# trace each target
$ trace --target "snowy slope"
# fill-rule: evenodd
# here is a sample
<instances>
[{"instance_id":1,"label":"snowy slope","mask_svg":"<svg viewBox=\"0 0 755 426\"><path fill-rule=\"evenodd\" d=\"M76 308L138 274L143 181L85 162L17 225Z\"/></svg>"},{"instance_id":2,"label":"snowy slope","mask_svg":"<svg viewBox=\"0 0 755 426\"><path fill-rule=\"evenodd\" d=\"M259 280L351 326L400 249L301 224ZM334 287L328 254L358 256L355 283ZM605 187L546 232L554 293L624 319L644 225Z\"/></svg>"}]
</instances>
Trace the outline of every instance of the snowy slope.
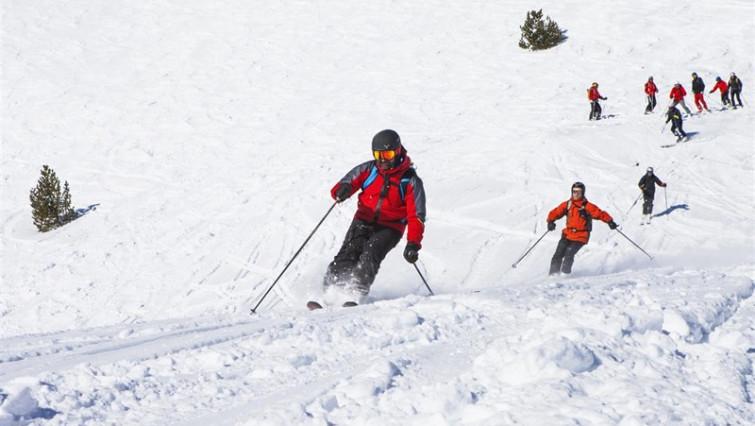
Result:
<instances>
[{"instance_id":1,"label":"snowy slope","mask_svg":"<svg viewBox=\"0 0 755 426\"><path fill-rule=\"evenodd\" d=\"M709 85L735 70L745 83L744 102L754 99L755 5L745 0L684 4L676 2L543 2L537 5L569 31L567 43L545 52L524 52L516 46L529 2L427 2L399 4L338 2L152 2L120 5L79 0L64 3L38 0L2 3L2 285L0 295L0 424L167 424L561 424L754 423L755 302L752 297L755 274L755 113L749 108L720 112L717 94L706 96L713 113L685 120L689 143L664 149L673 139L661 116L671 84L680 80L691 93L689 74L696 71ZM253 317L248 313L331 205L328 189L353 166L368 159L371 136L386 127L398 130L424 181L428 197L428 223L419 265L437 296L432 297L398 249L389 255L371 292L373 303L349 310L305 311L304 302L318 295L323 271L339 246L355 208L354 199L337 206ZM578 254L572 277L546 278L547 266L559 235L551 232L514 270L510 267L544 232L547 212L568 197L570 184L585 181L588 199L612 214L624 233L655 257L653 262L618 233L597 222L590 243ZM35 232L27 199L44 163L70 184L75 205L87 213L74 223L45 235ZM649 165L669 187L657 193L653 225L641 226L636 184ZM589 123L584 90L598 80L608 120ZM656 114L644 116L643 83L652 74L661 91Z\"/></svg>"}]
</instances>

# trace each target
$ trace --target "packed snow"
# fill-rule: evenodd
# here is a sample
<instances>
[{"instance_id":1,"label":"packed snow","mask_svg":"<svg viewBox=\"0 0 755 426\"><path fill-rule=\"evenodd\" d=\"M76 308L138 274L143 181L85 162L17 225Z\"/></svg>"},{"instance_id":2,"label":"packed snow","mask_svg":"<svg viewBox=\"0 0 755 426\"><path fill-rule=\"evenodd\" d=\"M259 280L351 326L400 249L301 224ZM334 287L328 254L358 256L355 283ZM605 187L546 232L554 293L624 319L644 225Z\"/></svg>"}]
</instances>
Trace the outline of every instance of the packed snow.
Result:
<instances>
[{"instance_id":1,"label":"packed snow","mask_svg":"<svg viewBox=\"0 0 755 426\"><path fill-rule=\"evenodd\" d=\"M125 2L14 0L2 2L2 285L0 289L0 424L279 425L306 424L412 425L501 424L755 424L753 364L755 360L755 131L754 94L755 4L750 0L682 3L669 1L541 1L307 2L177 1ZM357 205L353 198L336 206L267 297L260 299L331 206L330 189L353 166L369 159L371 136L387 127L398 131L426 187L428 219L418 266L434 296L402 254L403 241L385 260L367 302L354 308L305 309L307 300L324 298L319 287L326 267L338 249ZM613 216L624 236L596 220L590 243L577 254L572 275L549 277L546 272L560 233L546 231L546 214L567 198L573 181L585 182L587 198ZM69 184L80 218L50 233L38 233L32 222L28 195L45 163ZM694 71L704 79L710 112L684 119L691 140L676 145L664 118L670 88L679 80L688 91L687 104L694 109L689 76ZM517 46L525 14L535 6L567 30L565 43L544 52L524 51ZM649 165L669 187L657 189L652 224L642 226L637 182ZM709 90L733 71L743 80L745 108L726 110ZM606 120L590 121L585 89L599 81ZM643 85L651 74L660 90L656 112L645 116ZM545 233L545 237L518 263L521 256Z\"/></svg>"}]
</instances>

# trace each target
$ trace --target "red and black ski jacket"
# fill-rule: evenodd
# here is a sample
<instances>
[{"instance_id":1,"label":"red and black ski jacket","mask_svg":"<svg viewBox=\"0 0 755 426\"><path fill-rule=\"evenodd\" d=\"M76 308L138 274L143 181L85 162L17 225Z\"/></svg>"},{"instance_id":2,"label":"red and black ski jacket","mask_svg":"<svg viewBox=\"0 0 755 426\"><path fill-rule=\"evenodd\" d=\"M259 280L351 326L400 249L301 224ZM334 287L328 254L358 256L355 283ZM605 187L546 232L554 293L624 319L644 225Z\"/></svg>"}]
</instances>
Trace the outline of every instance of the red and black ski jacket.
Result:
<instances>
[{"instance_id":1,"label":"red and black ski jacket","mask_svg":"<svg viewBox=\"0 0 755 426\"><path fill-rule=\"evenodd\" d=\"M332 197L336 200L335 191L343 183L349 184L352 189L350 196L361 189L358 199L358 207L354 217L370 223L374 223L395 229L403 233L408 226L407 240L421 246L424 230L424 223L426 218L425 195L423 183L411 166L411 161L404 151L402 162L396 167L389 170L381 170L373 159L355 167L342 178L331 190Z\"/></svg>"},{"instance_id":2,"label":"red and black ski jacket","mask_svg":"<svg viewBox=\"0 0 755 426\"><path fill-rule=\"evenodd\" d=\"M607 212L603 211L595 205L583 198L579 200L570 199L562 203L556 208L549 212L547 222L554 222L564 216L566 216L566 226L562 231L562 237L572 241L577 241L587 244L592 230L592 217L607 223L613 220Z\"/></svg>"}]
</instances>

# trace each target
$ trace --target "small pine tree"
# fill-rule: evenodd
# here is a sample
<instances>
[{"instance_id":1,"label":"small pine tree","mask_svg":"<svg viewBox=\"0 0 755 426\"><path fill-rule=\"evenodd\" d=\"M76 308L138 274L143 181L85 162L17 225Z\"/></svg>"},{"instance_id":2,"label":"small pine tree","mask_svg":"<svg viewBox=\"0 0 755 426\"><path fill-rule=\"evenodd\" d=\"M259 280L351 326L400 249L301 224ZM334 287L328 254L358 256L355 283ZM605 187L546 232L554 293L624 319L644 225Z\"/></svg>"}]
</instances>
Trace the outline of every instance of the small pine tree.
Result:
<instances>
[{"instance_id":1,"label":"small pine tree","mask_svg":"<svg viewBox=\"0 0 755 426\"><path fill-rule=\"evenodd\" d=\"M46 232L61 226L75 218L75 213L72 207L71 200L70 189L67 181L65 182L63 191L61 194L60 183L53 169L44 164L41 172L41 176L38 181L37 186L30 191L30 199L32 210L32 216L34 224L40 232Z\"/></svg>"},{"instance_id":2,"label":"small pine tree","mask_svg":"<svg viewBox=\"0 0 755 426\"><path fill-rule=\"evenodd\" d=\"M524 25L520 27L522 34L519 42L519 46L524 49L537 50L542 50L554 47L566 39L565 30L561 30L556 22L547 17L544 22L543 17L542 8L538 11L534 11L528 12Z\"/></svg>"}]
</instances>

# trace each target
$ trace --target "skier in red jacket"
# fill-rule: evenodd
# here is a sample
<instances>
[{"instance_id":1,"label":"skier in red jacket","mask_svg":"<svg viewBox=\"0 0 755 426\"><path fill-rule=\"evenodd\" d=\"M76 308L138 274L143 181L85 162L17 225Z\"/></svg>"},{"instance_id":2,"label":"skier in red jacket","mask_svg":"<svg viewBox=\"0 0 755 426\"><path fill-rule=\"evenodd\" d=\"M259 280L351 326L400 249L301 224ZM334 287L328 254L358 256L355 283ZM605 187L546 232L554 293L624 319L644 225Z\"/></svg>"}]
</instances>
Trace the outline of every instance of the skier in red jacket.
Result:
<instances>
[{"instance_id":1,"label":"skier in red jacket","mask_svg":"<svg viewBox=\"0 0 755 426\"><path fill-rule=\"evenodd\" d=\"M688 114L688 115L692 115L692 113L685 103L684 98L687 94L684 88L681 83L677 82L672 89L668 98L672 99L672 104L669 106L676 107L679 103Z\"/></svg>"},{"instance_id":2,"label":"skier in red jacket","mask_svg":"<svg viewBox=\"0 0 755 426\"><path fill-rule=\"evenodd\" d=\"M588 91L588 98L591 103L591 110L589 120L601 120L601 115L602 109L599 103L599 100L607 100L607 97L602 97L598 91L598 82L593 82L591 87Z\"/></svg>"},{"instance_id":3,"label":"skier in red jacket","mask_svg":"<svg viewBox=\"0 0 755 426\"><path fill-rule=\"evenodd\" d=\"M716 90L720 90L721 100L722 106L725 107L730 103L729 98L728 92L729 90L727 85L725 81L723 81L721 77L717 75L716 79L716 83L713 88L709 93L715 92Z\"/></svg>"},{"instance_id":4,"label":"skier in red jacket","mask_svg":"<svg viewBox=\"0 0 755 426\"><path fill-rule=\"evenodd\" d=\"M372 142L374 160L368 161L353 168L331 190L332 198L341 203L360 189L357 210L340 249L328 267L324 280L324 288L333 286L343 289L347 294L361 298L367 295L385 256L399 243L406 228L408 228L407 241L403 255L410 264L417 261L423 235L426 212L423 182L416 173L398 134L392 130L383 130L375 135Z\"/></svg>"},{"instance_id":5,"label":"skier in red jacket","mask_svg":"<svg viewBox=\"0 0 755 426\"><path fill-rule=\"evenodd\" d=\"M645 113L646 114L652 113L657 103L656 98L656 93L658 93L658 89L653 81L653 77L651 75L645 85L644 91L647 96L648 104L646 108Z\"/></svg>"},{"instance_id":6,"label":"skier in red jacket","mask_svg":"<svg viewBox=\"0 0 755 426\"><path fill-rule=\"evenodd\" d=\"M549 275L553 275L559 272L566 274L571 273L574 257L581 248L588 243L592 226L592 217L608 224L611 230L616 229L618 225L613 220L610 215L585 199L585 184L576 181L572 186L572 195L570 199L562 203L548 214L547 220L549 232L556 229L555 221L564 216L567 216L566 226L562 231L562 237L552 258Z\"/></svg>"}]
</instances>

